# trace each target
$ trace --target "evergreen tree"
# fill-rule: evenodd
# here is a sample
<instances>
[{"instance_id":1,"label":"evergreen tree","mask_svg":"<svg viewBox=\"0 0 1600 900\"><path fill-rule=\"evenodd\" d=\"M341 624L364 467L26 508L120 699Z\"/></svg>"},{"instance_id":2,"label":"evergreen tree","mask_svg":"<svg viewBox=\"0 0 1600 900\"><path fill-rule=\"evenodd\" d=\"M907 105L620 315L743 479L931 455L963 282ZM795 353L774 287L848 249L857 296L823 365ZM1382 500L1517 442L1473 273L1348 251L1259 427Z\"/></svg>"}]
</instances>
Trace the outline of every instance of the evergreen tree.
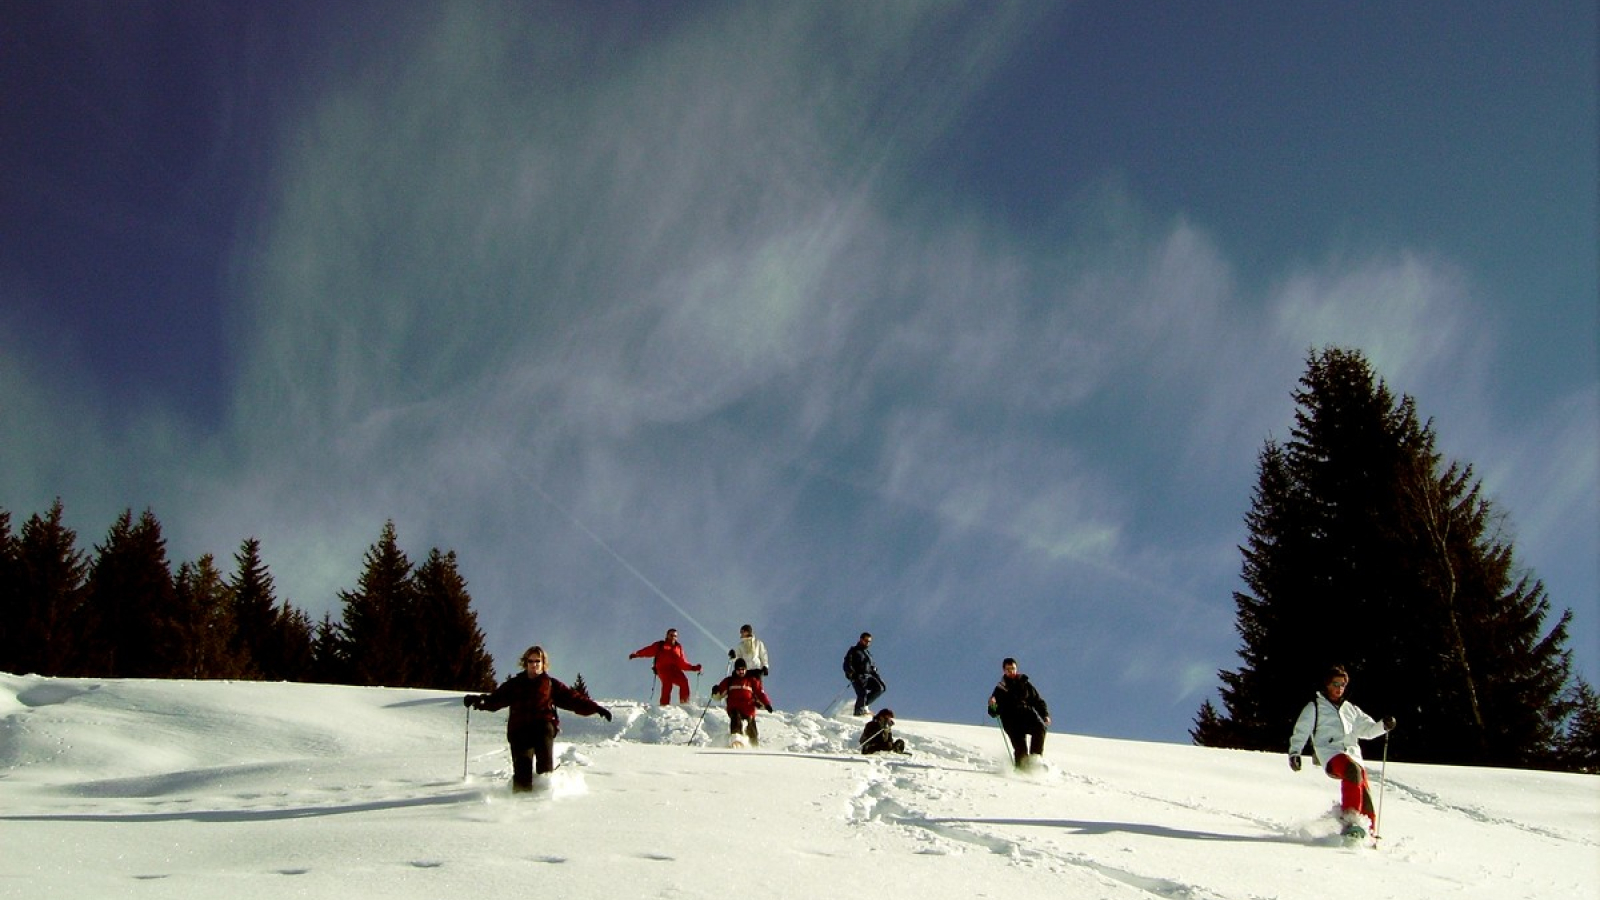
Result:
<instances>
[{"instance_id":1,"label":"evergreen tree","mask_svg":"<svg viewBox=\"0 0 1600 900\"><path fill-rule=\"evenodd\" d=\"M393 520L386 522L378 542L368 550L357 590L340 592L344 605L341 632L350 683L367 685L412 686L412 654L405 641L412 635L410 620L414 613L416 592L409 560L398 546Z\"/></svg>"},{"instance_id":2,"label":"evergreen tree","mask_svg":"<svg viewBox=\"0 0 1600 900\"><path fill-rule=\"evenodd\" d=\"M173 674L184 624L178 621L179 607L160 525L148 508L135 523L130 510L125 510L108 532L106 542L96 548L97 552L89 577L84 634L79 645L82 674L116 677L166 677Z\"/></svg>"},{"instance_id":3,"label":"evergreen tree","mask_svg":"<svg viewBox=\"0 0 1600 900\"><path fill-rule=\"evenodd\" d=\"M302 611L285 602L277 612L275 626L275 665L278 679L292 681L307 681L313 679L315 670L315 647L313 626L308 616Z\"/></svg>"},{"instance_id":4,"label":"evergreen tree","mask_svg":"<svg viewBox=\"0 0 1600 900\"><path fill-rule=\"evenodd\" d=\"M339 627L333 620L331 613L325 612L323 618L316 626L312 646L312 666L309 676L310 680L321 683L335 684L348 683L352 680Z\"/></svg>"},{"instance_id":5,"label":"evergreen tree","mask_svg":"<svg viewBox=\"0 0 1600 900\"><path fill-rule=\"evenodd\" d=\"M260 540L252 537L245 540L234 558L237 568L229 584L233 632L230 638L229 648L238 677L250 679L282 680L283 676L278 644L278 613L273 580L260 556Z\"/></svg>"},{"instance_id":6,"label":"evergreen tree","mask_svg":"<svg viewBox=\"0 0 1600 900\"><path fill-rule=\"evenodd\" d=\"M1560 741L1560 756L1563 769L1589 774L1600 774L1600 699L1592 687L1580 677L1572 691L1571 709L1572 713Z\"/></svg>"},{"instance_id":7,"label":"evergreen tree","mask_svg":"<svg viewBox=\"0 0 1600 900\"><path fill-rule=\"evenodd\" d=\"M24 612L20 590L20 577L19 542L11 530L10 512L0 509L0 621L8 623L6 628L0 630L0 672L17 672L16 664L20 655L19 643L23 636L20 624Z\"/></svg>"},{"instance_id":8,"label":"evergreen tree","mask_svg":"<svg viewBox=\"0 0 1600 900\"><path fill-rule=\"evenodd\" d=\"M44 519L35 513L25 522L16 543L15 615L7 621L7 630L12 636L13 657L8 663L12 672L54 676L73 674L69 669L87 574L85 556L76 548L77 534L63 523L63 506L58 497Z\"/></svg>"},{"instance_id":9,"label":"evergreen tree","mask_svg":"<svg viewBox=\"0 0 1600 900\"><path fill-rule=\"evenodd\" d=\"M412 645L421 652L414 660L413 686L457 690L485 690L493 687L493 659L486 651L484 637L478 626L464 578L460 575L455 552L443 553L435 547L415 574L415 615L412 621Z\"/></svg>"},{"instance_id":10,"label":"evergreen tree","mask_svg":"<svg viewBox=\"0 0 1600 900\"><path fill-rule=\"evenodd\" d=\"M1404 755L1415 760L1504 765L1547 764L1553 760L1571 667L1564 645L1569 612L1544 631L1549 606L1541 583L1519 574L1496 511L1483 495L1469 467L1442 462L1431 426L1420 424L1411 398L1396 399L1357 352L1329 349L1313 354L1296 393L1297 409L1291 442L1284 446L1268 441L1259 459L1242 567L1244 590L1234 593L1243 666L1220 674L1226 717L1203 705L1191 735L1201 743L1282 750L1293 717L1318 687L1318 676L1329 663L1342 662L1352 670L1355 696L1370 713L1398 716L1407 728Z\"/></svg>"},{"instance_id":11,"label":"evergreen tree","mask_svg":"<svg viewBox=\"0 0 1600 900\"><path fill-rule=\"evenodd\" d=\"M232 593L216 566L213 555L205 554L196 563L182 563L175 578L175 588L182 613L181 618L186 624L181 643L179 673L185 677L199 679L224 679L239 678L240 674L237 662L231 649L233 638Z\"/></svg>"}]
</instances>

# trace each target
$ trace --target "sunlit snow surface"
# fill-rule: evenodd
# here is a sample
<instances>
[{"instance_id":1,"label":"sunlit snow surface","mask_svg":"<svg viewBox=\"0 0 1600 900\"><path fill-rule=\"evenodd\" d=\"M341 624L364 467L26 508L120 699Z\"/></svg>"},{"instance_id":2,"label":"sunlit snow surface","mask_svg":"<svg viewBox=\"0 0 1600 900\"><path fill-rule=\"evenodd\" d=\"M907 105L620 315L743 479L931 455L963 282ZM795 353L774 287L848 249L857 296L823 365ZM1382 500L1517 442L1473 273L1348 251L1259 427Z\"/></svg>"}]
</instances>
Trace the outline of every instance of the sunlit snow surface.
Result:
<instances>
[{"instance_id":1,"label":"sunlit snow surface","mask_svg":"<svg viewBox=\"0 0 1600 900\"><path fill-rule=\"evenodd\" d=\"M761 746L729 750L725 714L695 705L662 709L613 700L614 722L564 715L557 770L533 795L511 796L503 714L467 713L454 693L319 685L0 677L0 898L468 898L528 895L569 900L714 897L1079 898L1486 898L1600 898L1600 777L1388 763L1378 848L1343 848L1329 813L1338 786L1315 771L1292 774L1283 756L1051 734L1043 768L1022 776L1009 771L1001 732L992 725L900 721L910 756L862 757L854 752L862 720L799 710L760 715Z\"/></svg>"}]
</instances>

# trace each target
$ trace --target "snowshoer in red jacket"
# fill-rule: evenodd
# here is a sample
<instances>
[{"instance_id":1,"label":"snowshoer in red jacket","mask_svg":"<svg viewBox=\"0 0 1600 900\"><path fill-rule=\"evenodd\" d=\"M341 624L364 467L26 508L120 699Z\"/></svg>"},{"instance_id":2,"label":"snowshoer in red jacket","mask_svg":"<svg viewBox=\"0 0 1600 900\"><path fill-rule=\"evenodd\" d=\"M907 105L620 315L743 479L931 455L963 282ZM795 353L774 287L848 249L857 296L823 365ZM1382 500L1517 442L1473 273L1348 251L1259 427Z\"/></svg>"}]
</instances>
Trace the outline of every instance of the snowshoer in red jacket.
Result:
<instances>
[{"instance_id":1,"label":"snowshoer in red jacket","mask_svg":"<svg viewBox=\"0 0 1600 900\"><path fill-rule=\"evenodd\" d=\"M758 731L755 720L757 707L772 712L772 705L763 687L761 679L748 671L744 658L737 658L733 664L732 674L720 681L712 690L712 698L726 697L726 705L729 717L730 737L735 738L742 734L747 737L753 746L759 743Z\"/></svg>"},{"instance_id":2,"label":"snowshoer in red jacket","mask_svg":"<svg viewBox=\"0 0 1600 900\"><path fill-rule=\"evenodd\" d=\"M678 641L677 629L669 629L663 640L652 643L629 655L629 659L652 658L652 669L661 684L660 705L665 706L670 703L672 688L677 685L680 704L689 702L690 690L685 671L700 672L702 667L687 661L683 647Z\"/></svg>"}]
</instances>

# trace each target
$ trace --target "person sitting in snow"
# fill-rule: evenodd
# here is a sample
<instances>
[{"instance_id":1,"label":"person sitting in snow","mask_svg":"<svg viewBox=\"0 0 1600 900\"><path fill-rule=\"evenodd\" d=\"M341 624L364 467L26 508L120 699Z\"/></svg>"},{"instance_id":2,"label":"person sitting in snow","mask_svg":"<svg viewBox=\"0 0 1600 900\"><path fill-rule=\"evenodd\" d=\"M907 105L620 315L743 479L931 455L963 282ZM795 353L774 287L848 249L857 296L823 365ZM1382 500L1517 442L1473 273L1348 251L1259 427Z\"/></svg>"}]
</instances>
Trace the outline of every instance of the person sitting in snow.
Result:
<instances>
[{"instance_id":1,"label":"person sitting in snow","mask_svg":"<svg viewBox=\"0 0 1600 900\"><path fill-rule=\"evenodd\" d=\"M654 642L629 655L628 659L647 658L652 659L652 670L661 684L659 705L666 706L670 703L673 686L678 687L680 703L688 703L690 698L690 686L685 671L700 673L702 666L688 663L683 647L678 641L677 629L669 629L663 640Z\"/></svg>"},{"instance_id":2,"label":"person sitting in snow","mask_svg":"<svg viewBox=\"0 0 1600 900\"><path fill-rule=\"evenodd\" d=\"M730 737L734 739L743 734L753 746L760 742L756 722L756 711L758 707L771 712L773 708L759 677L749 670L743 658L737 658L733 664L732 673L712 688L712 698L717 699L726 698L726 706L729 718Z\"/></svg>"},{"instance_id":3,"label":"person sitting in snow","mask_svg":"<svg viewBox=\"0 0 1600 900\"><path fill-rule=\"evenodd\" d=\"M862 754L872 754L881 752L908 753L904 740L895 738L892 732L894 724L894 714L892 710L884 709L876 713L864 727L859 743Z\"/></svg>"},{"instance_id":4,"label":"person sitting in snow","mask_svg":"<svg viewBox=\"0 0 1600 900\"><path fill-rule=\"evenodd\" d=\"M751 673L763 679L767 678L770 674L769 662L766 648L763 642L754 635L752 625L746 624L741 626L739 644L734 648L729 650L729 660L740 658L745 660Z\"/></svg>"},{"instance_id":5,"label":"person sitting in snow","mask_svg":"<svg viewBox=\"0 0 1600 900\"><path fill-rule=\"evenodd\" d=\"M1029 756L1041 757L1047 728L1051 722L1047 705L1026 675L1019 672L1016 660L1008 657L1002 661L1002 677L988 700L987 713L992 718L997 717L1013 748L1014 764L1017 768L1023 768Z\"/></svg>"},{"instance_id":6,"label":"person sitting in snow","mask_svg":"<svg viewBox=\"0 0 1600 900\"><path fill-rule=\"evenodd\" d=\"M612 720L612 713L583 694L547 674L548 658L541 646L531 646L522 656L523 671L510 678L489 694L466 695L463 699L464 706L492 712L509 706L507 733L513 767L512 788L514 792L532 791L534 774L543 775L554 770L553 745L560 728L557 707L583 715L598 715L607 721Z\"/></svg>"},{"instance_id":7,"label":"person sitting in snow","mask_svg":"<svg viewBox=\"0 0 1600 900\"><path fill-rule=\"evenodd\" d=\"M1323 766L1327 776L1341 781L1340 817L1345 837L1359 839L1367 835L1360 822L1363 815L1371 826L1375 826L1375 813L1359 741L1381 736L1395 728L1396 720L1391 716L1379 722L1345 699L1349 678L1346 668L1337 665L1330 668L1323 680L1323 689L1303 708L1294 726L1289 745L1289 763L1292 770L1299 773L1302 765L1301 753L1309 739L1314 760Z\"/></svg>"}]
</instances>

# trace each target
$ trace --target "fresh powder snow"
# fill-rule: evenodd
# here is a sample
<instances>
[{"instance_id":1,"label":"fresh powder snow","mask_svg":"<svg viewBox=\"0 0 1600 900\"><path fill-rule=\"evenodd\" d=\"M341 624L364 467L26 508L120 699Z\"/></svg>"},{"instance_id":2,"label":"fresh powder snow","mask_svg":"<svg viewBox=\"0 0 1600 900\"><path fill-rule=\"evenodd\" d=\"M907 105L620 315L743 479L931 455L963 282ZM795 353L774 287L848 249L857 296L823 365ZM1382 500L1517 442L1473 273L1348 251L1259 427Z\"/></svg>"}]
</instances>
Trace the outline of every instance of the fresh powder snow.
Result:
<instances>
[{"instance_id":1,"label":"fresh powder snow","mask_svg":"<svg viewBox=\"0 0 1600 900\"><path fill-rule=\"evenodd\" d=\"M1376 847L1343 848L1332 815L1338 785L1314 769L1291 774L1285 756L1051 733L1042 770L1013 773L1001 732L981 714L988 684L974 684L972 723L898 721L912 754L863 757L854 751L863 720L797 709L759 715L760 745L731 750L722 710L610 701L614 722L563 714L557 769L532 795L511 795L504 713L467 712L458 693L284 683L61 679L0 675L0 898L113 898L420 898L458 900L525 895L572 900L635 898L1185 898L1196 900L1295 898L1558 900L1600 897L1600 777L1380 762L1381 742L1368 752L1382 817ZM1071 703L1061 703L1056 724L1071 727Z\"/></svg>"}]
</instances>

